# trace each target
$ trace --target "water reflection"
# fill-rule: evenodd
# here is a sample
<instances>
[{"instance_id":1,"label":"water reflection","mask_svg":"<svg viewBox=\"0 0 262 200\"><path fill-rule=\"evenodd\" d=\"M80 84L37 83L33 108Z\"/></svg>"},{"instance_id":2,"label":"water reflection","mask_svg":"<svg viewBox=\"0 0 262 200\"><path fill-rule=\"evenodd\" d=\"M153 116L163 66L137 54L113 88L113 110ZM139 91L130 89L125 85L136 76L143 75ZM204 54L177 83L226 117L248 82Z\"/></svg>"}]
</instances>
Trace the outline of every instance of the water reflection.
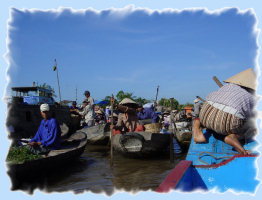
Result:
<instances>
[{"instance_id":1,"label":"water reflection","mask_svg":"<svg viewBox=\"0 0 262 200\"><path fill-rule=\"evenodd\" d=\"M28 190L31 194L35 188L43 189L48 192L58 192L73 191L76 193L81 193L86 191L90 191L96 193L104 192L108 195L112 195L114 188L119 189L123 189L127 191L155 190L168 174L180 160L185 158L185 155L179 156L172 165L167 156L160 158L141 159L127 158L115 153L114 156L114 165L112 169L110 166L109 146L96 146L88 145L85 151L79 159L73 163L69 164L47 176L43 177L39 177L36 179L22 182L18 184L15 189Z\"/></svg>"}]
</instances>

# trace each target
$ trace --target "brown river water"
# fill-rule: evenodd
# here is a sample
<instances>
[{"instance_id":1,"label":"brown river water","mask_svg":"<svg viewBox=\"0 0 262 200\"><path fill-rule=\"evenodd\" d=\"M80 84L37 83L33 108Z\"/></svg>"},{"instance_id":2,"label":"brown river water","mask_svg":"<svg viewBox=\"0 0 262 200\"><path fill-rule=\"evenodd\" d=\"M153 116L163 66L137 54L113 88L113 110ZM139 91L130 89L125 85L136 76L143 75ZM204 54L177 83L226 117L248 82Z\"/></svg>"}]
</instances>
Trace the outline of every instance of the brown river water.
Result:
<instances>
[{"instance_id":1,"label":"brown river water","mask_svg":"<svg viewBox=\"0 0 262 200\"><path fill-rule=\"evenodd\" d=\"M114 189L124 190L130 192L134 192L151 190L155 191L172 169L178 164L180 160L185 159L185 153L179 156L175 156L175 160L174 163L170 163L169 156L143 159L127 158L114 152L114 163L112 169L110 166L110 148L107 146L102 146L88 145L79 159L72 163L46 177L39 178L33 181L20 183L20 186L15 189L27 191L32 194L36 188L38 188L46 192L61 192L72 191L75 193L89 192L98 193L104 192L108 195L112 195L114 193Z\"/></svg>"}]
</instances>

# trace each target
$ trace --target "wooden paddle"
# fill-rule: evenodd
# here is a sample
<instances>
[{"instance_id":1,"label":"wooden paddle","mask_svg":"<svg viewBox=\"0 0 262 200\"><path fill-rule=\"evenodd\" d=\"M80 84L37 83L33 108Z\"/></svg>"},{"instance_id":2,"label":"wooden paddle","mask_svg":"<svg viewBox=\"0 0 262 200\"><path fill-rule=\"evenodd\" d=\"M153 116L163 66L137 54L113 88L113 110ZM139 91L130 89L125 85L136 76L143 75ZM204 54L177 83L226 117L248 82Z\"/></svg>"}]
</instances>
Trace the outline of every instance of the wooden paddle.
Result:
<instances>
[{"instance_id":1,"label":"wooden paddle","mask_svg":"<svg viewBox=\"0 0 262 200\"><path fill-rule=\"evenodd\" d=\"M114 97L112 93L111 100L111 122L110 120L111 124L110 137L110 143L111 141L110 148L110 167L113 167L113 124L114 126L113 120L114 120L113 116L114 102Z\"/></svg>"},{"instance_id":2,"label":"wooden paddle","mask_svg":"<svg viewBox=\"0 0 262 200\"><path fill-rule=\"evenodd\" d=\"M170 98L171 108L171 113L170 120L171 124L170 124L172 127L172 129L170 133L170 163L173 163L174 162L174 158L173 145L174 130L173 123L175 127L174 121L173 118L174 120L174 115L172 111L173 109L173 99L175 98Z\"/></svg>"},{"instance_id":3,"label":"wooden paddle","mask_svg":"<svg viewBox=\"0 0 262 200\"><path fill-rule=\"evenodd\" d=\"M159 86L157 86L157 90L156 94L155 103L157 103L158 96L159 90Z\"/></svg>"},{"instance_id":4,"label":"wooden paddle","mask_svg":"<svg viewBox=\"0 0 262 200\"><path fill-rule=\"evenodd\" d=\"M223 87L223 85L216 76L213 76L213 79L215 82L219 87Z\"/></svg>"},{"instance_id":5,"label":"wooden paddle","mask_svg":"<svg viewBox=\"0 0 262 200\"><path fill-rule=\"evenodd\" d=\"M205 100L199 96L197 96L195 97L201 100L201 101L206 102L206 100Z\"/></svg>"}]
</instances>

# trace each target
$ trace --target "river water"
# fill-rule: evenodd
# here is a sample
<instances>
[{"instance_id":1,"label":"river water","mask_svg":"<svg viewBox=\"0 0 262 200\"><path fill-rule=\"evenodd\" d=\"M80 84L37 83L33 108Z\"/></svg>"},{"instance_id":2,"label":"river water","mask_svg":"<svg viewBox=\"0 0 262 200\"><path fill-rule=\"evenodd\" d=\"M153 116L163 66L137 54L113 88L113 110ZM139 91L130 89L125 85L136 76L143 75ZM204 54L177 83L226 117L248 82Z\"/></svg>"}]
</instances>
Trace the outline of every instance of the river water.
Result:
<instances>
[{"instance_id":1,"label":"river water","mask_svg":"<svg viewBox=\"0 0 262 200\"><path fill-rule=\"evenodd\" d=\"M47 192L60 192L73 191L75 194L90 191L88 192L99 193L104 192L108 195L112 195L114 193L114 189L122 190L133 192L152 190L154 191L174 167L178 164L180 160L185 159L185 153L179 156L175 156L175 160L174 163L170 163L168 156L153 158L143 159L127 158L114 152L114 163L112 169L110 166L110 148L107 146L102 146L88 145L79 159L49 176L35 182L36 183L26 183L18 189L25 189L29 190L29 193L33 193L35 188L40 188Z\"/></svg>"}]
</instances>

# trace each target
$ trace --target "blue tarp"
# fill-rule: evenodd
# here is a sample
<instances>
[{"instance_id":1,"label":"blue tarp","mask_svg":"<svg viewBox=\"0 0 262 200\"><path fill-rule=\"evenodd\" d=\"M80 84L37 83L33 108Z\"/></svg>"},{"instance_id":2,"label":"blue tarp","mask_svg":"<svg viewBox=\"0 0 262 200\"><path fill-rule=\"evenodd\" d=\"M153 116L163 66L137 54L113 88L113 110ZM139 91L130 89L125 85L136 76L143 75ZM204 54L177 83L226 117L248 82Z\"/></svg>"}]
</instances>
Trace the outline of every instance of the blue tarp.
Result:
<instances>
[{"instance_id":1,"label":"blue tarp","mask_svg":"<svg viewBox=\"0 0 262 200\"><path fill-rule=\"evenodd\" d=\"M97 100L93 102L95 103L94 104L104 105L110 103L107 101L101 100Z\"/></svg>"}]
</instances>

